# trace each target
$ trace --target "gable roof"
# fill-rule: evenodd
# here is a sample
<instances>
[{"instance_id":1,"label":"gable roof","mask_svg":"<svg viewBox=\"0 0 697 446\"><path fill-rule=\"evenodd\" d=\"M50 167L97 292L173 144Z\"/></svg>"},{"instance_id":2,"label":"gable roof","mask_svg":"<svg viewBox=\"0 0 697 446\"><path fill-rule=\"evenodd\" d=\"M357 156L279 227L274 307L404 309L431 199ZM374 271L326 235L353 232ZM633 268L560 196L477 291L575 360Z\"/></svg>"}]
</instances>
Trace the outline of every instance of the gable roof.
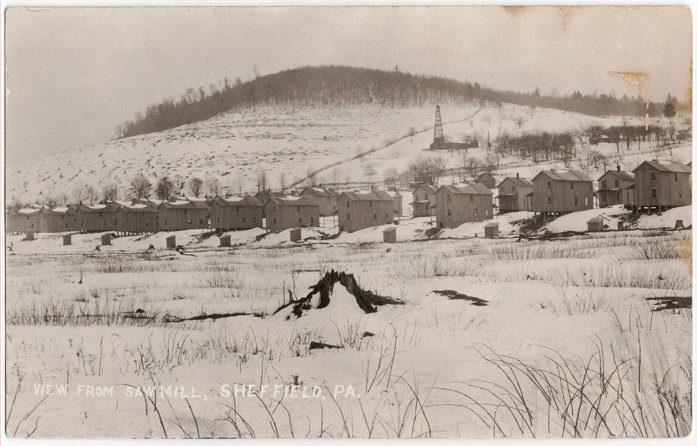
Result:
<instances>
[{"instance_id":1,"label":"gable roof","mask_svg":"<svg viewBox=\"0 0 697 446\"><path fill-rule=\"evenodd\" d=\"M659 171L663 171L681 173L691 173L691 169L686 165L680 162L674 161L667 161L647 160L640 164L633 172L635 172L645 164L647 164L655 169Z\"/></svg>"},{"instance_id":2,"label":"gable roof","mask_svg":"<svg viewBox=\"0 0 697 446\"><path fill-rule=\"evenodd\" d=\"M375 190L377 191L348 192L343 192L339 197L345 196L351 201L392 201L393 197L385 191Z\"/></svg>"},{"instance_id":3,"label":"gable roof","mask_svg":"<svg viewBox=\"0 0 697 446\"><path fill-rule=\"evenodd\" d=\"M489 177L494 178L492 177L494 176L487 172L483 172L485 173L480 174L475 181L476 182L483 178L488 176Z\"/></svg>"},{"instance_id":4,"label":"gable roof","mask_svg":"<svg viewBox=\"0 0 697 446\"><path fill-rule=\"evenodd\" d=\"M533 181L541 175L545 175L554 180L561 181L584 182L593 182L593 180L582 172L575 170L565 170L563 171L551 170L539 172L533 179Z\"/></svg>"},{"instance_id":5,"label":"gable roof","mask_svg":"<svg viewBox=\"0 0 697 446\"><path fill-rule=\"evenodd\" d=\"M600 181L606 176L611 174L617 176L619 179L629 181L634 181L634 176L632 173L623 171L610 170L606 172L603 175L597 179Z\"/></svg>"},{"instance_id":6,"label":"gable roof","mask_svg":"<svg viewBox=\"0 0 697 446\"><path fill-rule=\"evenodd\" d=\"M272 201L275 205L284 206L319 206L319 204L314 198L307 196L295 196L279 197L271 196L265 205Z\"/></svg>"},{"instance_id":7,"label":"gable roof","mask_svg":"<svg viewBox=\"0 0 697 446\"><path fill-rule=\"evenodd\" d=\"M217 197L210 204L216 203L221 206L263 206L262 202L258 198L254 197L231 197L227 198Z\"/></svg>"},{"instance_id":8,"label":"gable roof","mask_svg":"<svg viewBox=\"0 0 697 446\"><path fill-rule=\"evenodd\" d=\"M507 177L496 187L500 187L503 183L507 181L512 182L514 186L521 187L533 187L532 181L526 178L514 177Z\"/></svg>"},{"instance_id":9,"label":"gable roof","mask_svg":"<svg viewBox=\"0 0 697 446\"><path fill-rule=\"evenodd\" d=\"M439 188L438 192L444 189L454 194L484 195L493 195L493 192L481 183L471 183L471 184L455 186L456 185L444 185Z\"/></svg>"},{"instance_id":10,"label":"gable roof","mask_svg":"<svg viewBox=\"0 0 697 446\"><path fill-rule=\"evenodd\" d=\"M339 193L334 190L330 188L313 187L307 187L303 189L300 195L306 195L320 197L327 197L334 198L339 196Z\"/></svg>"},{"instance_id":11,"label":"gable roof","mask_svg":"<svg viewBox=\"0 0 697 446\"><path fill-rule=\"evenodd\" d=\"M437 192L436 188L430 185L421 185L411 193L416 194L419 190L424 189L426 189L427 192L434 194Z\"/></svg>"}]
</instances>

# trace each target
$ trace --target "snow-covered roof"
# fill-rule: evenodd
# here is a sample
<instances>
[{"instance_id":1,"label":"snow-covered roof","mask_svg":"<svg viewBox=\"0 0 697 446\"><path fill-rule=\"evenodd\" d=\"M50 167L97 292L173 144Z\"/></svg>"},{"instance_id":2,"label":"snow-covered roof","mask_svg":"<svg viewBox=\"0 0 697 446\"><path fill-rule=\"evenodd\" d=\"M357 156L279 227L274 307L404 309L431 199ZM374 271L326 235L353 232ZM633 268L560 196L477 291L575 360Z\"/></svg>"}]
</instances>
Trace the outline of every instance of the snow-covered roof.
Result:
<instances>
[{"instance_id":1,"label":"snow-covered roof","mask_svg":"<svg viewBox=\"0 0 697 446\"><path fill-rule=\"evenodd\" d=\"M488 195L494 195L487 187L480 183L473 183L466 185L444 185L438 190L444 189L452 193L457 194L462 194L479 195L483 194Z\"/></svg>"},{"instance_id":2,"label":"snow-covered roof","mask_svg":"<svg viewBox=\"0 0 697 446\"><path fill-rule=\"evenodd\" d=\"M542 171L536 175L533 180L540 176L540 175L544 175L554 180L561 181L584 182L593 182L593 180L582 172L575 170L550 170L546 171Z\"/></svg>"},{"instance_id":3,"label":"snow-covered roof","mask_svg":"<svg viewBox=\"0 0 697 446\"><path fill-rule=\"evenodd\" d=\"M674 161L667 161L647 160L638 166L634 171L638 170L642 165L647 164L655 169L660 171L664 171L680 173L691 173L691 169L686 165L680 162Z\"/></svg>"}]
</instances>

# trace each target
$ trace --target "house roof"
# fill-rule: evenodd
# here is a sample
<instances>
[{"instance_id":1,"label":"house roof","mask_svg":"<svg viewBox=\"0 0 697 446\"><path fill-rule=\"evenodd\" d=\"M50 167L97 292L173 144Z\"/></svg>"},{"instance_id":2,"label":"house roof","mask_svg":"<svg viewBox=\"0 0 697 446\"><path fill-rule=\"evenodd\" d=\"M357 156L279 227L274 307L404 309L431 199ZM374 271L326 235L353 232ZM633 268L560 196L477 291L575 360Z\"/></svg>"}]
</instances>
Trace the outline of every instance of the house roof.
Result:
<instances>
[{"instance_id":1,"label":"house roof","mask_svg":"<svg viewBox=\"0 0 697 446\"><path fill-rule=\"evenodd\" d=\"M489 223L484 226L486 228L498 227L499 225L499 223L497 222L491 222L493 223Z\"/></svg>"},{"instance_id":2,"label":"house roof","mask_svg":"<svg viewBox=\"0 0 697 446\"><path fill-rule=\"evenodd\" d=\"M598 181L601 181L604 176L608 175L612 175L610 174L617 176L619 179L629 181L634 181L634 176L632 173L623 171L610 170L610 171L605 172L602 176L598 178Z\"/></svg>"},{"instance_id":3,"label":"house roof","mask_svg":"<svg viewBox=\"0 0 697 446\"><path fill-rule=\"evenodd\" d=\"M371 191L349 192L344 192L339 196L346 196L349 200L354 201L392 201L393 197L385 191Z\"/></svg>"},{"instance_id":4,"label":"house roof","mask_svg":"<svg viewBox=\"0 0 697 446\"><path fill-rule=\"evenodd\" d=\"M319 206L319 204L314 198L307 196L295 196L279 197L271 196L267 202L272 202L277 205L282 206Z\"/></svg>"},{"instance_id":5,"label":"house roof","mask_svg":"<svg viewBox=\"0 0 697 446\"><path fill-rule=\"evenodd\" d=\"M499 183L497 187L500 187L504 182L508 181L513 183L513 185L520 187L533 187L532 181L526 178L514 177L507 177L500 183Z\"/></svg>"},{"instance_id":6,"label":"house roof","mask_svg":"<svg viewBox=\"0 0 697 446\"><path fill-rule=\"evenodd\" d=\"M91 205L81 205L77 208L82 212L115 212L119 210L122 206L119 202L109 202L105 204Z\"/></svg>"},{"instance_id":7,"label":"house roof","mask_svg":"<svg viewBox=\"0 0 697 446\"><path fill-rule=\"evenodd\" d=\"M600 217L596 217L588 220L587 223L603 223L604 221L604 219Z\"/></svg>"},{"instance_id":8,"label":"house roof","mask_svg":"<svg viewBox=\"0 0 697 446\"><path fill-rule=\"evenodd\" d=\"M393 198L398 198L403 196L397 191L384 191Z\"/></svg>"},{"instance_id":9,"label":"house roof","mask_svg":"<svg viewBox=\"0 0 697 446\"><path fill-rule=\"evenodd\" d=\"M397 228L395 227L390 227L385 229L381 232L386 233L395 232Z\"/></svg>"},{"instance_id":10,"label":"house roof","mask_svg":"<svg viewBox=\"0 0 697 446\"><path fill-rule=\"evenodd\" d=\"M691 168L684 164L680 162L672 161L667 161L647 160L640 164L633 172L636 172L642 165L647 164L652 167L659 171L673 172L680 173L691 173Z\"/></svg>"},{"instance_id":11,"label":"house roof","mask_svg":"<svg viewBox=\"0 0 697 446\"><path fill-rule=\"evenodd\" d=\"M216 197L210 204L216 203L221 206L263 206L262 202L258 198L254 197L227 197L229 198Z\"/></svg>"},{"instance_id":12,"label":"house roof","mask_svg":"<svg viewBox=\"0 0 697 446\"><path fill-rule=\"evenodd\" d=\"M335 198L339 196L339 193L334 190L330 188L312 187L307 187L300 192L300 196L305 195L320 197L324 197Z\"/></svg>"},{"instance_id":13,"label":"house roof","mask_svg":"<svg viewBox=\"0 0 697 446\"><path fill-rule=\"evenodd\" d=\"M470 183L472 184L454 186L456 185L445 185L441 186L438 190L439 191L445 188L448 191L454 194L486 195L493 195L492 191L485 186L480 183Z\"/></svg>"},{"instance_id":14,"label":"house roof","mask_svg":"<svg viewBox=\"0 0 697 446\"><path fill-rule=\"evenodd\" d=\"M485 177L489 177L494 178L492 177L494 176L489 173L485 172L485 173L480 174L475 181L479 181L481 179Z\"/></svg>"},{"instance_id":15,"label":"house roof","mask_svg":"<svg viewBox=\"0 0 697 446\"><path fill-rule=\"evenodd\" d=\"M593 182L593 180L582 172L575 170L549 170L547 171L542 171L535 176L533 180L541 175L545 175L554 180L561 181L584 182Z\"/></svg>"},{"instance_id":16,"label":"house roof","mask_svg":"<svg viewBox=\"0 0 697 446\"><path fill-rule=\"evenodd\" d=\"M414 194L418 192L418 191L422 189L426 189L427 192L435 194L436 190L436 188L432 186L428 185L421 185L412 193Z\"/></svg>"}]
</instances>

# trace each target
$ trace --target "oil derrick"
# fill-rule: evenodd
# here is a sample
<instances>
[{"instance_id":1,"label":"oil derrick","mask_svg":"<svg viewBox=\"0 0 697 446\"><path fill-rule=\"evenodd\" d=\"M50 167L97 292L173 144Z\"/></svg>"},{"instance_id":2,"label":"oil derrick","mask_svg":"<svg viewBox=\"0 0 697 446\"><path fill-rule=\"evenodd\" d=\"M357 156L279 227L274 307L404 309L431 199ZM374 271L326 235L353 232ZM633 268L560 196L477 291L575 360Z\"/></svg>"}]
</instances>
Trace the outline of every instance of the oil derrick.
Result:
<instances>
[{"instance_id":1,"label":"oil derrick","mask_svg":"<svg viewBox=\"0 0 697 446\"><path fill-rule=\"evenodd\" d=\"M437 104L436 109L436 113L434 133L434 137L433 144L441 143L445 143L440 110L440 108Z\"/></svg>"}]
</instances>

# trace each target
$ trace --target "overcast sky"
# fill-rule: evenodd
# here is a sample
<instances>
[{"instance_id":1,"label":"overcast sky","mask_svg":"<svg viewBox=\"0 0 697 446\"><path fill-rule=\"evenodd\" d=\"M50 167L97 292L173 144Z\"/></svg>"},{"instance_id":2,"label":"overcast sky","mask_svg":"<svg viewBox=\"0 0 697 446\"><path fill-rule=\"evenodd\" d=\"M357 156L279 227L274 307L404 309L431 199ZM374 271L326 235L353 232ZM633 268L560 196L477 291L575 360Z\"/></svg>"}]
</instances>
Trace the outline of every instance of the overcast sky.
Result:
<instances>
[{"instance_id":1,"label":"overcast sky","mask_svg":"<svg viewBox=\"0 0 697 446\"><path fill-rule=\"evenodd\" d=\"M684 100L691 82L692 20L688 7L662 7L518 8L396 8L118 8L8 9L6 15L6 97L7 101L6 152L9 163L110 140L116 126L151 104L171 95L178 99L188 87L206 87L227 77L249 79L256 68L261 75L306 65L346 65L390 70L398 65L402 71L437 75L479 83L492 88L531 92L537 86L547 95L556 87L560 95L575 91L639 95L638 89L606 73L610 71L642 72L649 76L643 79L651 100L664 101L668 92Z\"/></svg>"}]
</instances>

